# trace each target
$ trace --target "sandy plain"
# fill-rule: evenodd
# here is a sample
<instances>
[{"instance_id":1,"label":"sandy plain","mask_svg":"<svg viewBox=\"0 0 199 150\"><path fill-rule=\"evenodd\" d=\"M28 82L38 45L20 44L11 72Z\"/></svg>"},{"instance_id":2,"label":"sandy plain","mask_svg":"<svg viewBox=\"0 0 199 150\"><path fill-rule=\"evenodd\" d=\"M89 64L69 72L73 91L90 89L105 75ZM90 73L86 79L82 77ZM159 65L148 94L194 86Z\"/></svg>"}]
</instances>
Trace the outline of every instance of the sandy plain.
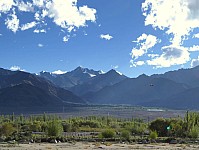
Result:
<instances>
[{"instance_id":1,"label":"sandy plain","mask_svg":"<svg viewBox=\"0 0 199 150\"><path fill-rule=\"evenodd\" d=\"M199 145L179 144L169 144L165 143L159 144L126 144L108 143L104 144L100 143L82 142L78 142L76 143L61 143L53 144L45 143L41 143L21 144L0 144L0 150L98 150L102 149L109 150L128 150L132 149L147 150L149 149L154 150L199 150Z\"/></svg>"}]
</instances>

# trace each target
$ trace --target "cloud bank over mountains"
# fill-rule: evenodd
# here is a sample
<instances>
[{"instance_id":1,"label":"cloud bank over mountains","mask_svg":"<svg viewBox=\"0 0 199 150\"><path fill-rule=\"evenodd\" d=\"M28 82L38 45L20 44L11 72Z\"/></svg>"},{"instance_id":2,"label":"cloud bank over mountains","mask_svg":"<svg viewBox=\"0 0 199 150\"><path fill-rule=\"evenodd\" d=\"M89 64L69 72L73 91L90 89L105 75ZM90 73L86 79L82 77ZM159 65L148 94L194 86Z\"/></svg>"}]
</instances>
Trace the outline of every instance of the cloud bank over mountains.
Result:
<instances>
[{"instance_id":1,"label":"cloud bank over mountains","mask_svg":"<svg viewBox=\"0 0 199 150\"><path fill-rule=\"evenodd\" d=\"M142 65L146 64L156 67L154 68L170 67L174 65L181 65L185 64L190 61L195 62L197 61L195 59L191 60L190 54L195 51L199 51L199 45L186 46L184 43L189 40L195 38L199 38L199 33L192 35L193 31L199 27L199 0L146 0L142 4L142 13L145 18L144 22L145 26L151 26L154 31L154 35L150 35L144 34L137 39L136 44L132 50L131 54L132 58L131 62L133 67L140 66L136 64ZM158 31L162 32L163 36L167 38L166 42L162 43L163 40L159 39L155 35ZM159 43L163 44L158 52L157 48L153 48L161 44ZM147 54L152 52L154 57L149 57L153 55L150 55ZM146 59L142 60L143 56Z\"/></svg>"}]
</instances>

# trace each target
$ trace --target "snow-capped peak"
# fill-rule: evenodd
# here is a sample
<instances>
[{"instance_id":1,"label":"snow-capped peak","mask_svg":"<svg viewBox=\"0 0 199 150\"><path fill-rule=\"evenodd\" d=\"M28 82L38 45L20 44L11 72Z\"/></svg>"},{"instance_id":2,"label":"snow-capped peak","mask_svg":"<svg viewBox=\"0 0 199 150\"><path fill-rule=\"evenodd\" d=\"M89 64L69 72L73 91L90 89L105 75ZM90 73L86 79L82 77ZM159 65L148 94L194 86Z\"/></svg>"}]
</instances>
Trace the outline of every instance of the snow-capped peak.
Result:
<instances>
[{"instance_id":1,"label":"snow-capped peak","mask_svg":"<svg viewBox=\"0 0 199 150\"><path fill-rule=\"evenodd\" d=\"M91 77L95 77L96 75L88 73L90 76Z\"/></svg>"},{"instance_id":2,"label":"snow-capped peak","mask_svg":"<svg viewBox=\"0 0 199 150\"><path fill-rule=\"evenodd\" d=\"M124 74L120 73L122 72L116 71L118 74L122 76Z\"/></svg>"},{"instance_id":3,"label":"snow-capped peak","mask_svg":"<svg viewBox=\"0 0 199 150\"><path fill-rule=\"evenodd\" d=\"M64 71L58 70L53 72L52 73L52 74L59 75L67 73L67 71Z\"/></svg>"},{"instance_id":4,"label":"snow-capped peak","mask_svg":"<svg viewBox=\"0 0 199 150\"><path fill-rule=\"evenodd\" d=\"M100 69L99 74L105 74L106 72L105 73L102 69L101 71Z\"/></svg>"}]
</instances>

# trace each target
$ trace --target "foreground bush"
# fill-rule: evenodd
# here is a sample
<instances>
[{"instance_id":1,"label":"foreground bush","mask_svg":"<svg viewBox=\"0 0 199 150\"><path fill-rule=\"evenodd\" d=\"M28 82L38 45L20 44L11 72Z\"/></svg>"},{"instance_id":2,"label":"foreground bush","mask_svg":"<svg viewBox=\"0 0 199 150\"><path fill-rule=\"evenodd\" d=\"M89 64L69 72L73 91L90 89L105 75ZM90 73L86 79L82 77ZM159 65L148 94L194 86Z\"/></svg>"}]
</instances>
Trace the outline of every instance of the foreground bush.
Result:
<instances>
[{"instance_id":1,"label":"foreground bush","mask_svg":"<svg viewBox=\"0 0 199 150\"><path fill-rule=\"evenodd\" d=\"M121 132L121 136L123 140L130 140L130 134L128 130L124 130Z\"/></svg>"},{"instance_id":2,"label":"foreground bush","mask_svg":"<svg viewBox=\"0 0 199 150\"><path fill-rule=\"evenodd\" d=\"M101 133L103 139L104 138L113 138L115 135L115 131L111 129L107 129Z\"/></svg>"},{"instance_id":3,"label":"foreground bush","mask_svg":"<svg viewBox=\"0 0 199 150\"><path fill-rule=\"evenodd\" d=\"M196 126L192 128L189 134L190 137L195 139L199 137L199 127L197 126Z\"/></svg>"},{"instance_id":4,"label":"foreground bush","mask_svg":"<svg viewBox=\"0 0 199 150\"><path fill-rule=\"evenodd\" d=\"M157 139L158 135L156 131L152 131L149 136L149 138L154 140Z\"/></svg>"},{"instance_id":5,"label":"foreground bush","mask_svg":"<svg viewBox=\"0 0 199 150\"><path fill-rule=\"evenodd\" d=\"M63 131L63 127L61 123L58 121L52 121L48 123L47 128L47 135L50 137L60 137L58 136L62 135Z\"/></svg>"},{"instance_id":6,"label":"foreground bush","mask_svg":"<svg viewBox=\"0 0 199 150\"><path fill-rule=\"evenodd\" d=\"M13 133L16 129L12 126L14 125L10 123L4 123L0 128L0 136L4 136L7 137L13 134Z\"/></svg>"}]
</instances>

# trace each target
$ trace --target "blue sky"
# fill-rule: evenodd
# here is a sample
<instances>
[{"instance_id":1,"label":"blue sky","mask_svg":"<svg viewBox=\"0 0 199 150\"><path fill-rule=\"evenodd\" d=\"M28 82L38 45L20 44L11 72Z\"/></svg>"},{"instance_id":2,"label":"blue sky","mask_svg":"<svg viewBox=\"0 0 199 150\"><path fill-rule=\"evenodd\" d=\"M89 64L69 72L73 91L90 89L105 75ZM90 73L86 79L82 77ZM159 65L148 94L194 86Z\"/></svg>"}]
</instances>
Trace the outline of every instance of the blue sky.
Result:
<instances>
[{"instance_id":1,"label":"blue sky","mask_svg":"<svg viewBox=\"0 0 199 150\"><path fill-rule=\"evenodd\" d=\"M52 72L57 70L68 71L72 70L78 66L107 71L113 68L131 77L135 77L143 73L148 74L160 73L181 68L188 68L193 67L199 64L199 1L195 0L99 0L12 0L0 0L0 67L14 70L19 69L34 73L37 73L43 70Z\"/></svg>"}]
</instances>

